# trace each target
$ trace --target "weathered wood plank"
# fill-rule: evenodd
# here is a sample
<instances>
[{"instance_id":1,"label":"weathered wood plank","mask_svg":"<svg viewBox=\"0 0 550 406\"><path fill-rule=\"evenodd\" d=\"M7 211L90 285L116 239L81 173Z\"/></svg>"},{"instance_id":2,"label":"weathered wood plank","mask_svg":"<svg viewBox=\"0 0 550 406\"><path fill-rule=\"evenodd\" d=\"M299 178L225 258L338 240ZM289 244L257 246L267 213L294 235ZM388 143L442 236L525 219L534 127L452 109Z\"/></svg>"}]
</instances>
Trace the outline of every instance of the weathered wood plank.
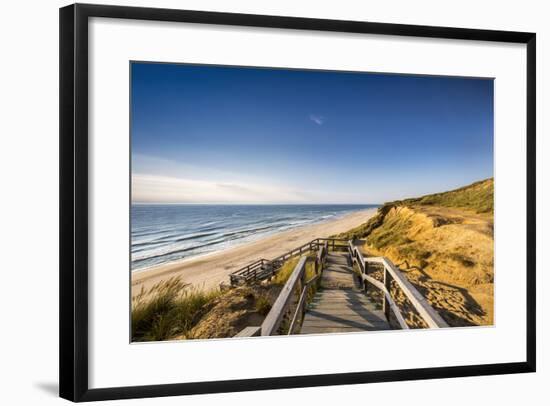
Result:
<instances>
[{"instance_id":1,"label":"weathered wood plank","mask_svg":"<svg viewBox=\"0 0 550 406\"><path fill-rule=\"evenodd\" d=\"M313 305L330 304L336 304L340 303L343 305L347 305L349 306L353 304L372 304L372 302L367 299L353 298L354 297L340 298L320 297L315 299L312 303Z\"/></svg>"},{"instance_id":2,"label":"weathered wood plank","mask_svg":"<svg viewBox=\"0 0 550 406\"><path fill-rule=\"evenodd\" d=\"M390 310L395 316L401 328L408 328L400 310L392 299L390 292L390 282L394 280L401 290L407 297L429 327L434 328L448 327L448 325L422 295L416 289L390 260L385 257L369 257L365 259L357 247L350 244L350 248L354 261L358 264L361 271L364 282L365 292L370 283L379 289L384 293L384 302L383 306L385 313L389 316ZM384 268L384 282L382 283L372 278L365 273L367 263L381 264Z\"/></svg>"},{"instance_id":3,"label":"weathered wood plank","mask_svg":"<svg viewBox=\"0 0 550 406\"><path fill-rule=\"evenodd\" d=\"M302 277L303 282L303 286L299 300L289 328L288 335L293 334L295 327L299 317L303 317L305 303L309 286L317 281L320 275L316 275L309 280L305 282L306 273L304 270Z\"/></svg>"},{"instance_id":4,"label":"weathered wood plank","mask_svg":"<svg viewBox=\"0 0 550 406\"><path fill-rule=\"evenodd\" d=\"M327 320L323 318L316 318L312 317L304 321L302 327L312 326L323 327L321 326L330 327L339 327L337 326L348 327L362 328L368 330L379 327L384 328L388 327L388 323L386 321L378 320L366 320L362 318L355 318L331 320Z\"/></svg>"},{"instance_id":5,"label":"weathered wood plank","mask_svg":"<svg viewBox=\"0 0 550 406\"><path fill-rule=\"evenodd\" d=\"M261 336L273 335L278 329L293 293L296 286L301 279L302 275L305 271L305 266L307 258L305 255L300 260L294 269L291 275L285 284L267 316L262 324L261 331Z\"/></svg>"},{"instance_id":6,"label":"weathered wood plank","mask_svg":"<svg viewBox=\"0 0 550 406\"><path fill-rule=\"evenodd\" d=\"M329 312L325 312L313 310L310 310L309 315L310 315L309 319L319 318L328 319L354 319L361 320L378 321L382 321L386 322L386 319L383 313L379 311L371 311L365 310L360 313L351 311L346 311L334 310Z\"/></svg>"},{"instance_id":7,"label":"weathered wood plank","mask_svg":"<svg viewBox=\"0 0 550 406\"><path fill-rule=\"evenodd\" d=\"M365 309L361 310L335 309L321 310L313 309L308 311L307 316L309 318L337 319L356 319L386 321L384 313L379 310L375 310Z\"/></svg>"},{"instance_id":8,"label":"weathered wood plank","mask_svg":"<svg viewBox=\"0 0 550 406\"><path fill-rule=\"evenodd\" d=\"M389 330L387 329L382 329L382 328L374 330L366 330L357 328L353 328L335 327L337 328L329 327L308 327L301 330L300 334L323 334L346 333L352 333L380 331Z\"/></svg>"},{"instance_id":9,"label":"weathered wood plank","mask_svg":"<svg viewBox=\"0 0 550 406\"><path fill-rule=\"evenodd\" d=\"M356 288L347 288L337 288L323 289L323 294L322 298L326 300L338 301L363 300L370 300L360 289Z\"/></svg>"},{"instance_id":10,"label":"weathered wood plank","mask_svg":"<svg viewBox=\"0 0 550 406\"><path fill-rule=\"evenodd\" d=\"M309 305L302 325L301 334L325 333L331 332L372 331L390 329L390 326L383 314L362 292L351 267L347 252L329 252L326 258L321 281L322 288Z\"/></svg>"},{"instance_id":11,"label":"weathered wood plank","mask_svg":"<svg viewBox=\"0 0 550 406\"><path fill-rule=\"evenodd\" d=\"M363 304L371 303L367 297L362 297L364 298L359 297L349 296L331 296L328 294L324 294L326 295L321 297L315 298L313 303L328 303L341 304L346 305L344 304L361 303L365 303ZM360 294L362 292L357 292Z\"/></svg>"},{"instance_id":12,"label":"weathered wood plank","mask_svg":"<svg viewBox=\"0 0 550 406\"><path fill-rule=\"evenodd\" d=\"M261 331L261 327L259 326L248 326L250 327L246 327L242 330L236 335L233 337L247 337L260 336Z\"/></svg>"},{"instance_id":13,"label":"weathered wood plank","mask_svg":"<svg viewBox=\"0 0 550 406\"><path fill-rule=\"evenodd\" d=\"M365 324L363 323L353 323L307 323L302 326L301 332L308 329L315 328L330 330L331 329L336 329L336 328L345 330L350 329L356 329L362 331L364 331L391 330L390 326L386 323Z\"/></svg>"},{"instance_id":14,"label":"weathered wood plank","mask_svg":"<svg viewBox=\"0 0 550 406\"><path fill-rule=\"evenodd\" d=\"M377 311L381 310L375 305L370 303L364 303L366 304L343 305L329 305L331 304L309 306L307 310L314 311L333 311L354 312L362 312L360 311L368 312Z\"/></svg>"},{"instance_id":15,"label":"weathered wood plank","mask_svg":"<svg viewBox=\"0 0 550 406\"><path fill-rule=\"evenodd\" d=\"M448 327L448 325L420 293L395 266L394 264L385 257L377 257L373 258L368 258L368 261L376 262L383 264L386 269L391 275L393 279L398 285L419 313L428 326L432 328Z\"/></svg>"}]
</instances>

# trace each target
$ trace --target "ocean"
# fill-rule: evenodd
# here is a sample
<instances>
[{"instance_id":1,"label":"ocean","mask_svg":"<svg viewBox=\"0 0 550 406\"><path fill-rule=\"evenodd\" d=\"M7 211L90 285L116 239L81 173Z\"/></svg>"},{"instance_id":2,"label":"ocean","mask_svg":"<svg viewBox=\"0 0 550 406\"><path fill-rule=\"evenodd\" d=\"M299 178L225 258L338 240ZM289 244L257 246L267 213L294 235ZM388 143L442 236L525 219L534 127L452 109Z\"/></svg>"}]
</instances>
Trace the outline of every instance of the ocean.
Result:
<instances>
[{"instance_id":1,"label":"ocean","mask_svg":"<svg viewBox=\"0 0 550 406\"><path fill-rule=\"evenodd\" d=\"M133 204L131 208L131 271L141 270L152 266L208 253L224 249L278 232L333 219L354 211L378 207L377 205L245 205Z\"/></svg>"}]
</instances>

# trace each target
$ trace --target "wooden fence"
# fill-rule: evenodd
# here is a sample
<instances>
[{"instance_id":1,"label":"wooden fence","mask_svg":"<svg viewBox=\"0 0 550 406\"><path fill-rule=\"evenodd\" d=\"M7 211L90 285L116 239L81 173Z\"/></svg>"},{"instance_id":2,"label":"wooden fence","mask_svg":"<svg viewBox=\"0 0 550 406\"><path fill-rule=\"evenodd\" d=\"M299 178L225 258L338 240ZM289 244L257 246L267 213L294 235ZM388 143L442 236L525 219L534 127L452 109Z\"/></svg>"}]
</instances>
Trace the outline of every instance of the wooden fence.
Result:
<instances>
[{"instance_id":1,"label":"wooden fence","mask_svg":"<svg viewBox=\"0 0 550 406\"><path fill-rule=\"evenodd\" d=\"M437 328L448 327L448 325L420 293L388 258L384 257L364 257L358 248L350 242L349 247L350 253L354 262L359 266L365 292L369 289L369 284L380 290L383 294L383 309L388 321L390 320L390 312L393 313L401 329L409 329L401 312L401 311L392 298L390 288L392 280L395 282L427 325L431 328ZM377 280L367 274L367 267L369 263L374 263L382 265L383 269L383 282Z\"/></svg>"},{"instance_id":2,"label":"wooden fence","mask_svg":"<svg viewBox=\"0 0 550 406\"><path fill-rule=\"evenodd\" d=\"M254 262L233 274L238 280L246 282L266 278L274 274L283 262L295 255L316 249L317 253L315 260L315 275L306 281L306 270L307 256L303 255L295 267L261 326L247 327L237 334L236 337L266 336L280 334L282 321L291 313L288 329L284 334L293 334L303 320L306 310L306 301L309 288L320 279L329 249L348 251L354 264L358 265L365 294L371 285L383 293L383 310L388 322L393 313L400 329L409 329L401 310L397 305L391 295L391 282L394 281L429 328L436 328L449 327L446 323L427 301L390 260L385 257L364 257L358 248L350 241L338 239L323 239L319 238L270 261L263 259ZM378 280L367 274L368 263L383 265L383 282ZM292 297L298 297L297 301L292 301ZM261 266L268 267L262 270Z\"/></svg>"},{"instance_id":3,"label":"wooden fence","mask_svg":"<svg viewBox=\"0 0 550 406\"><path fill-rule=\"evenodd\" d=\"M278 296L270 311L267 315L261 326L255 327L246 327L235 337L267 336L279 334L282 322L288 315L289 324L286 334L293 334L297 327L303 319L305 312L305 308L308 291L320 278L329 247L329 242L325 241L319 248L315 260L315 275L306 281L306 272L307 256L302 256ZM299 296L295 304L292 299Z\"/></svg>"},{"instance_id":4,"label":"wooden fence","mask_svg":"<svg viewBox=\"0 0 550 406\"><path fill-rule=\"evenodd\" d=\"M303 245L293 249L271 260L263 259L259 259L234 272L229 275L231 285L234 286L240 284L266 279L272 277L282 266L289 258L311 252L317 251L323 245L325 245L333 250L340 249L347 249L348 240L329 238L318 238Z\"/></svg>"}]
</instances>

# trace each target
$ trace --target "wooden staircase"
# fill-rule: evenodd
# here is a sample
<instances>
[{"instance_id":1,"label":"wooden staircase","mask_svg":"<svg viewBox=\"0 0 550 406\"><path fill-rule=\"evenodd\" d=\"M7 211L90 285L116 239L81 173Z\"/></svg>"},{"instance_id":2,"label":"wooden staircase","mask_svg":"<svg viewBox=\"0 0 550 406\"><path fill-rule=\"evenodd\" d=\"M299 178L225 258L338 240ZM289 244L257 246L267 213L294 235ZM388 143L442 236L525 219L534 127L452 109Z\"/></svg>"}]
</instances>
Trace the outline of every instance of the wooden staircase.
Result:
<instances>
[{"instance_id":1,"label":"wooden staircase","mask_svg":"<svg viewBox=\"0 0 550 406\"><path fill-rule=\"evenodd\" d=\"M354 332L378 330L387 330L391 328L382 310L377 310L375 305L364 294L354 275L349 254L345 252L329 252L327 256L321 280L321 285L313 300L309 305L302 324L300 334L319 334L341 332Z\"/></svg>"},{"instance_id":2,"label":"wooden staircase","mask_svg":"<svg viewBox=\"0 0 550 406\"><path fill-rule=\"evenodd\" d=\"M416 288L407 279L387 257L365 257L356 241L333 238L318 238L270 261L261 259L231 274L231 284L255 282L275 273L285 261L296 255L301 255L300 259L283 287L271 309L260 326L247 326L235 336L240 337L269 336L283 334L316 334L358 332L395 329L409 329L403 310L396 303L392 295L392 289L397 289L407 298L414 310L422 319L428 328L446 328L448 325ZM306 262L312 261L311 256L303 254L317 251L314 261L315 277L307 276ZM379 280L370 275L367 268L373 264L383 269L383 278ZM381 303L374 304L366 293L372 289L376 289L382 294ZM308 294L314 284L319 284L318 289L312 301L308 303ZM281 330L284 320L289 321L288 326Z\"/></svg>"}]
</instances>

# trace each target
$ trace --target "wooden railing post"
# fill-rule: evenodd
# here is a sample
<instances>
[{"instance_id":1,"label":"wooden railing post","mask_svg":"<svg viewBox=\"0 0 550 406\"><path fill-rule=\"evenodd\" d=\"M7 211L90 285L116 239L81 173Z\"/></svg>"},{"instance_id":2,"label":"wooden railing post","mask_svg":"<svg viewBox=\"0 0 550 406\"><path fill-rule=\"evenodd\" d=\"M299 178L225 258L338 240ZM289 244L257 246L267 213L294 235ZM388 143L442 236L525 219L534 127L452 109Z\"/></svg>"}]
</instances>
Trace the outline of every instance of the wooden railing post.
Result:
<instances>
[{"instance_id":1,"label":"wooden railing post","mask_svg":"<svg viewBox=\"0 0 550 406\"><path fill-rule=\"evenodd\" d=\"M385 266L384 269L383 274L384 286L385 286L388 293L389 294L391 294L391 277L388 272ZM390 307L387 295L383 294L383 311L389 323L390 317Z\"/></svg>"},{"instance_id":2,"label":"wooden railing post","mask_svg":"<svg viewBox=\"0 0 550 406\"><path fill-rule=\"evenodd\" d=\"M363 257L358 255L358 259L360 263L360 270L363 275L367 275L368 266L367 262L365 262ZM363 277L364 283L364 289L366 295L368 292L368 281L364 278Z\"/></svg>"},{"instance_id":3,"label":"wooden railing post","mask_svg":"<svg viewBox=\"0 0 550 406\"><path fill-rule=\"evenodd\" d=\"M325 238L318 238L312 241L283 254L271 260L261 259L247 265L239 270L232 272L229 276L231 285L242 283L248 283L253 280L257 280L269 278L273 276L286 260L305 251L316 249L321 255L316 264L316 272L321 274L324 261L329 252L329 249L335 250L337 248L348 248L352 260L358 263L362 273L366 276L367 269L366 262L353 240L349 240ZM421 310L422 315L429 318L428 324L432 327L435 325L437 327L446 326L443 320L433 313L428 310L427 313ZM400 287L407 283L400 274L393 278ZM393 269L393 264L389 263L388 273L391 275L398 271ZM368 257L370 262L383 262L381 258ZM422 299L413 297L412 300L416 307ZM410 297L410 292L405 288L406 295ZM365 290L369 288L365 284ZM324 248L324 250L319 250L320 248Z\"/></svg>"},{"instance_id":4,"label":"wooden railing post","mask_svg":"<svg viewBox=\"0 0 550 406\"><path fill-rule=\"evenodd\" d=\"M261 326L262 329L261 336L275 335L288 309L292 295L299 281L301 281L304 273L305 273L305 268L307 257L303 256L295 267L292 273L282 289L271 309Z\"/></svg>"},{"instance_id":5,"label":"wooden railing post","mask_svg":"<svg viewBox=\"0 0 550 406\"><path fill-rule=\"evenodd\" d=\"M305 268L302 274L301 284L300 288L297 292L298 299L297 304L298 308L296 309L300 314L300 320L303 321L303 319L305 311L305 298L303 299L301 298L302 294L306 296L307 298L307 261L305 267Z\"/></svg>"}]
</instances>

